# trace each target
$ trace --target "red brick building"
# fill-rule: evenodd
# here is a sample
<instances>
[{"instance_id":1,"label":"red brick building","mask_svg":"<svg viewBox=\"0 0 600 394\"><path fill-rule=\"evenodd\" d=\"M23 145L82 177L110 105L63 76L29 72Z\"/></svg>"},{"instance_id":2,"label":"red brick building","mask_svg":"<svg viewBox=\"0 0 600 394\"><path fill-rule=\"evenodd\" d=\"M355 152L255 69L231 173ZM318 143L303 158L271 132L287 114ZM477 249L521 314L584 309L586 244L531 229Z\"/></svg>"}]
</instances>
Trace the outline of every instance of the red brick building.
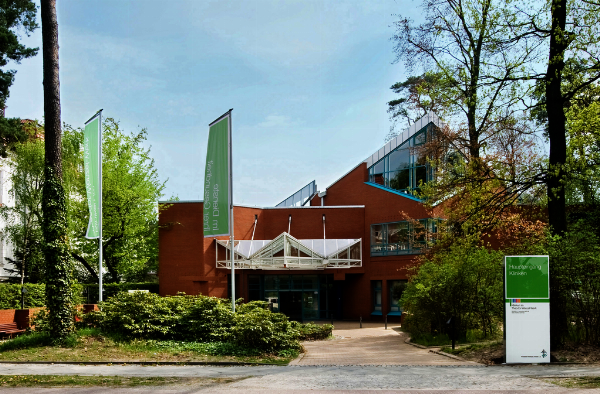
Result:
<instances>
[{"instance_id":1,"label":"red brick building","mask_svg":"<svg viewBox=\"0 0 600 394\"><path fill-rule=\"evenodd\" d=\"M399 317L401 313L390 291L395 282L406 281L408 270L422 249L426 233L436 232L436 219L430 217L420 201L409 192L431 178L433 172L415 148L426 141L441 121L431 112L320 193L313 182L277 206L261 208L234 205L236 297L246 300L268 300L274 309L298 320L330 319L332 313L336 319L381 319L386 315ZM203 238L203 201L161 202L159 245L159 279L161 295L172 295L181 292L221 297L228 297L230 293L230 257L228 253L228 237Z\"/></svg>"}]
</instances>

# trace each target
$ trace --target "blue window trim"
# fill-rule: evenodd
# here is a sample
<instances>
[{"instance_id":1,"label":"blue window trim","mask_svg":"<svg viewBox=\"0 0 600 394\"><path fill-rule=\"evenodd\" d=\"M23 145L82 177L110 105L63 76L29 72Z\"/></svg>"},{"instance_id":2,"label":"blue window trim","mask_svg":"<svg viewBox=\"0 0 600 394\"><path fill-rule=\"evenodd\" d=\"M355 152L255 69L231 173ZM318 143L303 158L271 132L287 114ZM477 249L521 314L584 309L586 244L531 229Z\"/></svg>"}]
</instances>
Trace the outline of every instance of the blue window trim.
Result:
<instances>
[{"instance_id":1,"label":"blue window trim","mask_svg":"<svg viewBox=\"0 0 600 394\"><path fill-rule=\"evenodd\" d=\"M397 190L388 188L384 186L375 183L369 182L363 182L367 185L378 188L385 191L404 197L414 201L421 202L423 202L423 200L416 197L407 193L402 192Z\"/></svg>"}]
</instances>

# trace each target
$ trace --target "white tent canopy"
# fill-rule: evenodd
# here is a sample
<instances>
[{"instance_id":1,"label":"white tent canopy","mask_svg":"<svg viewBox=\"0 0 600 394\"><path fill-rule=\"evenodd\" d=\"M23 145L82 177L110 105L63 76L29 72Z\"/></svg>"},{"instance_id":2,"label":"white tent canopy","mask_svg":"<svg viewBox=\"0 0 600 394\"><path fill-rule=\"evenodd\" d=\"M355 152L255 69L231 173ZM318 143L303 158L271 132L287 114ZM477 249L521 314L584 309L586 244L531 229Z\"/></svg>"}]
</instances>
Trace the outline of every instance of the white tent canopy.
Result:
<instances>
[{"instance_id":1,"label":"white tent canopy","mask_svg":"<svg viewBox=\"0 0 600 394\"><path fill-rule=\"evenodd\" d=\"M285 232L272 240L243 240L234 242L235 262L235 268L248 269L314 269L362 267L362 250L361 239L313 239L299 240ZM216 268L231 268L229 240L216 240Z\"/></svg>"}]
</instances>

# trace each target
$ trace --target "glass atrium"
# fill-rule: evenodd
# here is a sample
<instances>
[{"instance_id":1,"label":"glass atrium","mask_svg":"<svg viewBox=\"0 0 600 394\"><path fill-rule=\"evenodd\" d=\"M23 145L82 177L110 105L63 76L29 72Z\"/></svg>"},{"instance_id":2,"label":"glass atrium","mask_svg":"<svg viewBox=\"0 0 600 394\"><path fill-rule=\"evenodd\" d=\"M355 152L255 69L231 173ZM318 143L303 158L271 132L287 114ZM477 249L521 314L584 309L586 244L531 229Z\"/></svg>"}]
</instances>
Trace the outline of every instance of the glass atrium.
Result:
<instances>
[{"instance_id":1,"label":"glass atrium","mask_svg":"<svg viewBox=\"0 0 600 394\"><path fill-rule=\"evenodd\" d=\"M404 192L408 192L418 190L421 183L425 183L429 181L433 178L433 171L431 167L427 162L426 156L421 152L419 148L431 139L434 128L434 123L430 123L424 127L374 164L369 169L369 182L374 183L392 189Z\"/></svg>"}]
</instances>

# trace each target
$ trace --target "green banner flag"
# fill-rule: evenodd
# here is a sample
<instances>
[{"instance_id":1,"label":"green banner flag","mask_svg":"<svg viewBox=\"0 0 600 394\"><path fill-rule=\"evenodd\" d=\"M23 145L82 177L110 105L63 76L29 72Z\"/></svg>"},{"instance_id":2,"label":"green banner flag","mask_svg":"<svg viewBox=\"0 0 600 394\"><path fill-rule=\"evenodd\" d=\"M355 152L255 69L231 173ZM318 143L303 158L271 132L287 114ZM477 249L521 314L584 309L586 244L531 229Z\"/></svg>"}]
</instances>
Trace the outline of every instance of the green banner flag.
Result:
<instances>
[{"instance_id":1,"label":"green banner flag","mask_svg":"<svg viewBox=\"0 0 600 394\"><path fill-rule=\"evenodd\" d=\"M91 239L99 238L100 234L100 226L101 172L100 156L101 142L101 114L100 112L86 123L84 131L84 161L85 181L89 211L90 214L86 238Z\"/></svg>"},{"instance_id":2,"label":"green banner flag","mask_svg":"<svg viewBox=\"0 0 600 394\"><path fill-rule=\"evenodd\" d=\"M230 235L229 220L230 195L229 190L230 159L229 152L231 117L230 111L216 121L209 125L209 133L205 171L204 194L204 237Z\"/></svg>"}]
</instances>

